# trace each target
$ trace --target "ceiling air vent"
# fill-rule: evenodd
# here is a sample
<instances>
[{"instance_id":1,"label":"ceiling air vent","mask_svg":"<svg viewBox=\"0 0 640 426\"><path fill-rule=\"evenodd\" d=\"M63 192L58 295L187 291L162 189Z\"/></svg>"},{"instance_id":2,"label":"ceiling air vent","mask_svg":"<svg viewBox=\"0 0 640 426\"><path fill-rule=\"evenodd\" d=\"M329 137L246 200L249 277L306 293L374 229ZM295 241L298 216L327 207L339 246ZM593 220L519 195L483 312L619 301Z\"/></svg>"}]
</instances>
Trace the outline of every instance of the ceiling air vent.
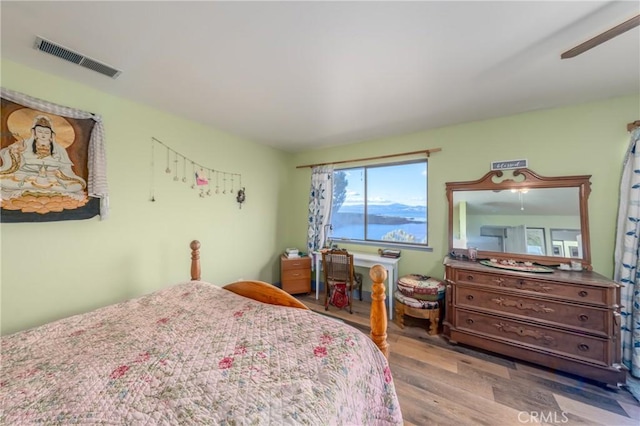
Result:
<instances>
[{"instance_id":1,"label":"ceiling air vent","mask_svg":"<svg viewBox=\"0 0 640 426\"><path fill-rule=\"evenodd\" d=\"M34 47L36 49L92 70L115 79L123 72L112 67L94 60L55 43L37 36Z\"/></svg>"}]
</instances>

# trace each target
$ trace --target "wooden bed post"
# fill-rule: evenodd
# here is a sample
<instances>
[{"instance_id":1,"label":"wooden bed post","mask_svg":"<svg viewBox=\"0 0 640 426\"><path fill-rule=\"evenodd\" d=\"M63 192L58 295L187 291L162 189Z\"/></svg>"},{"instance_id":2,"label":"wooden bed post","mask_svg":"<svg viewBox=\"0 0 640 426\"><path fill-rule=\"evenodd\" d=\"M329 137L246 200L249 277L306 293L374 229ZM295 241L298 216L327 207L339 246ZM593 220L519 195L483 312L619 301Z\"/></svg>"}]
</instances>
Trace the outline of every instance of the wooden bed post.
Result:
<instances>
[{"instance_id":1,"label":"wooden bed post","mask_svg":"<svg viewBox=\"0 0 640 426\"><path fill-rule=\"evenodd\" d=\"M375 265L370 271L370 277L373 281L372 290L372 298L370 322L371 329L370 336L373 341L379 348L386 358L388 358L389 352L389 346L387 342L387 313L385 303L385 287L384 282L387 277L387 271L380 265Z\"/></svg>"},{"instance_id":2,"label":"wooden bed post","mask_svg":"<svg viewBox=\"0 0 640 426\"><path fill-rule=\"evenodd\" d=\"M201 245L198 240L194 240L190 243L191 253L191 280L201 280L201 271L199 250Z\"/></svg>"}]
</instances>

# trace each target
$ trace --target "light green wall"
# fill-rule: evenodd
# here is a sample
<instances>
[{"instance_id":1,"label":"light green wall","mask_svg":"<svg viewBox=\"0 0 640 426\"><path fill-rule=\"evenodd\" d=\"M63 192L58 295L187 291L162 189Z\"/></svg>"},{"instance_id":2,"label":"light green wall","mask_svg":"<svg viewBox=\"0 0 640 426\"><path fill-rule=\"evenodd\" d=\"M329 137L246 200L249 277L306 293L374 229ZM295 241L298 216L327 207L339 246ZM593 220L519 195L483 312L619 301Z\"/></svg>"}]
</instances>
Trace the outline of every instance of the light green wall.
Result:
<instances>
[{"instance_id":1,"label":"light green wall","mask_svg":"<svg viewBox=\"0 0 640 426\"><path fill-rule=\"evenodd\" d=\"M447 251L447 208L444 182L476 179L488 172L490 161L527 157L531 168L542 175L591 174L593 185L589 204L593 263L597 271L611 277L618 188L622 160L629 140L624 124L640 117L640 98L635 96L553 110L542 111L432 130L425 132L290 155L66 80L3 60L1 86L64 105L98 113L104 117L107 140L108 176L111 198L111 217L104 222L97 219L52 223L0 224L1 330L5 334L149 292L188 278L189 264L188 241L197 238L202 242L203 279L220 285L241 278L279 282L278 253L285 247L305 247L310 168L296 169L298 165L380 155L440 147L443 151L433 155L429 163L429 232L433 252L403 250L399 273L419 272L441 277L443 273L442 261ZM240 210L231 195L200 199L193 191L162 174L156 175L156 203L148 202L150 186L150 138L154 136L208 167L242 173L248 200ZM377 247L353 246L361 251L375 251Z\"/></svg>"},{"instance_id":2,"label":"light green wall","mask_svg":"<svg viewBox=\"0 0 640 426\"><path fill-rule=\"evenodd\" d=\"M635 95L564 108L540 111L436 129L419 133L357 143L347 146L315 150L294 155L291 160L292 206L287 212L290 225L286 238L288 245L305 246L306 214L310 168L296 169L298 165L336 161L434 148L442 148L441 152L433 154L429 161L429 233L432 252L403 250L399 266L400 274L419 273L442 277L444 272L442 261L448 251L446 182L476 180L489 171L491 161L527 158L531 169L543 176L568 175L591 175L592 189L589 201L590 229L592 245L592 263L595 270L610 278L613 273L613 256L619 185L623 158L629 142L626 123L640 118L640 97ZM379 247L344 245L359 251L374 251Z\"/></svg>"},{"instance_id":3,"label":"light green wall","mask_svg":"<svg viewBox=\"0 0 640 426\"><path fill-rule=\"evenodd\" d=\"M56 103L100 114L104 118L111 211L108 220L91 219L82 221L0 224L2 258L1 283L2 287L1 314L3 334L12 332L143 294L165 286L189 279L189 244L192 239L200 239L203 279L220 285L241 278L275 281L279 278L277 254L284 245L277 237L282 234L279 208L288 180L288 154L105 93L4 60L1 65L2 86ZM158 172L155 179L155 203L150 202L150 139L153 135L186 156L214 169L241 173L248 199L241 209L230 194L201 199L187 184L175 182L161 171L166 167L164 152L156 157Z\"/></svg>"}]
</instances>

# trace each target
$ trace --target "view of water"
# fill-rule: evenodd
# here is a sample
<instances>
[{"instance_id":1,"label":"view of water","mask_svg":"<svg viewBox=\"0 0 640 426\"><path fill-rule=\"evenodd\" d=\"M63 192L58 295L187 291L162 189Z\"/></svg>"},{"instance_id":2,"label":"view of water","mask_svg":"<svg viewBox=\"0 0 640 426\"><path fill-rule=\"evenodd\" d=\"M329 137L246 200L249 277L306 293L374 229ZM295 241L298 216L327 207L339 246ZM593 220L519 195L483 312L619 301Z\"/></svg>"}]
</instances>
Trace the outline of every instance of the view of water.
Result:
<instances>
[{"instance_id":1,"label":"view of water","mask_svg":"<svg viewBox=\"0 0 640 426\"><path fill-rule=\"evenodd\" d=\"M413 235L415 243L426 243L427 233L427 226L426 222L427 214L426 206L411 206L399 203L382 205L369 205L368 214L386 218L388 222L394 222L394 218L398 218L397 223L380 224L374 223L369 223L367 238L373 240L382 240L383 235L396 230L401 230L408 234ZM332 218L333 230L331 236L335 238L357 239L364 240L364 228L362 223L354 223L363 220L364 206L360 205L342 205ZM412 222L405 223L408 218Z\"/></svg>"},{"instance_id":2,"label":"view of water","mask_svg":"<svg viewBox=\"0 0 640 426\"><path fill-rule=\"evenodd\" d=\"M427 227L425 222L417 222L413 223L410 223L390 225L385 224L377 225L378 224L369 225L368 239L372 239L381 240L384 235L392 231L400 229L404 230L405 232L414 236L416 243L421 243L426 241L427 231ZM341 226L334 224L332 234L333 238L364 239L364 230L362 225L349 225Z\"/></svg>"}]
</instances>

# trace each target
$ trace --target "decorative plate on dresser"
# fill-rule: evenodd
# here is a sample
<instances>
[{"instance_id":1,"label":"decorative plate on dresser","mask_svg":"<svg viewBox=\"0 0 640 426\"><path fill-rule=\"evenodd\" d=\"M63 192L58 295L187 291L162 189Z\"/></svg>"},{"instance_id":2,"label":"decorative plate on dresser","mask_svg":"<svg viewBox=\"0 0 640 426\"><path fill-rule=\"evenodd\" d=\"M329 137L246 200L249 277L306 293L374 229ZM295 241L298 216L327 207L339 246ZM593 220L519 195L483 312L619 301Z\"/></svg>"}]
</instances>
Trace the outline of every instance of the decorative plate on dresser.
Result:
<instances>
[{"instance_id":1,"label":"decorative plate on dresser","mask_svg":"<svg viewBox=\"0 0 640 426\"><path fill-rule=\"evenodd\" d=\"M590 187L589 176L572 176L556 178L541 177L527 169L513 171L513 179L496 180L504 175L502 171L490 172L478 181L447 183L447 194L449 201L449 236L451 255L445 259L446 307L444 334L451 343L466 344L574 374L613 386L625 383L626 371L621 362L620 333L620 285L591 270L587 202ZM564 206L574 205L575 212L555 208L554 196L562 197ZM558 265L577 265L582 271L559 270ZM468 247L477 252L478 261L469 260ZM532 240L526 232L529 228L537 230ZM555 247L563 247L561 254Z\"/></svg>"}]
</instances>

